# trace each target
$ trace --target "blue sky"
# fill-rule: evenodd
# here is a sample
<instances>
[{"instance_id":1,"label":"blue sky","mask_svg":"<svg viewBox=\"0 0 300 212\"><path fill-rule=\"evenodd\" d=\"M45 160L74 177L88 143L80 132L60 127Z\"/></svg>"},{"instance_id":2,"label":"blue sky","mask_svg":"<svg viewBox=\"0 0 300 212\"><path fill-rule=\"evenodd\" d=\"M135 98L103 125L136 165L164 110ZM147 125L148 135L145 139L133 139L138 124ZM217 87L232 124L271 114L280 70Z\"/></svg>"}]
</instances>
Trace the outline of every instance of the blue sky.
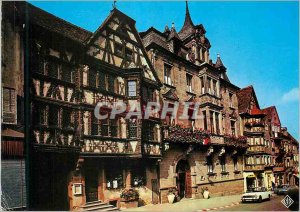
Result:
<instances>
[{"instance_id":1,"label":"blue sky","mask_svg":"<svg viewBox=\"0 0 300 212\"><path fill-rule=\"evenodd\" d=\"M276 106L283 126L287 126L289 131L295 138L299 139L299 39L299 21L298 2L203 2L191 1L189 5L190 13L194 24L203 24L207 32L206 34L212 46L210 50L211 58L215 61L217 53L219 53L227 70L231 82L242 88L251 84L255 89L261 108L267 107L272 105ZM185 9L185 2L126 2L117 2L117 8L135 20L138 31L144 31L152 26L162 31L167 23L170 27L173 21L178 32L184 23ZM98 2L35 2L31 3L53 14L83 28L94 32L105 19L112 8L112 1Z\"/></svg>"}]
</instances>

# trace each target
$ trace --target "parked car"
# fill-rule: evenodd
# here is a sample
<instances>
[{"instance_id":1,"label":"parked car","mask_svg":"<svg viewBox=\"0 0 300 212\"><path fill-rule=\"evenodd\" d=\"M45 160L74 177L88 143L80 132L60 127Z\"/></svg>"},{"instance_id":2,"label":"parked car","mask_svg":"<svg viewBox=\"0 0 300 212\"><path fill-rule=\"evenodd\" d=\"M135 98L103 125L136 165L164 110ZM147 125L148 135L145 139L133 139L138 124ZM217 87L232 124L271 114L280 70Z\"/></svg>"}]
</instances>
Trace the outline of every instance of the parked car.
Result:
<instances>
[{"instance_id":1,"label":"parked car","mask_svg":"<svg viewBox=\"0 0 300 212\"><path fill-rule=\"evenodd\" d=\"M261 202L264 200L270 200L271 198L271 191L267 191L265 187L256 187L248 190L243 194L241 198L242 202Z\"/></svg>"},{"instance_id":2,"label":"parked car","mask_svg":"<svg viewBox=\"0 0 300 212\"><path fill-rule=\"evenodd\" d=\"M279 188L277 192L278 195L283 195L287 194L288 190L294 188L295 186L288 185L284 185L284 186L281 187L283 188Z\"/></svg>"},{"instance_id":3,"label":"parked car","mask_svg":"<svg viewBox=\"0 0 300 212\"><path fill-rule=\"evenodd\" d=\"M278 194L278 191L284 187L282 186L288 186L288 184L281 184L283 185L279 185L274 188L274 193L277 194Z\"/></svg>"}]
</instances>

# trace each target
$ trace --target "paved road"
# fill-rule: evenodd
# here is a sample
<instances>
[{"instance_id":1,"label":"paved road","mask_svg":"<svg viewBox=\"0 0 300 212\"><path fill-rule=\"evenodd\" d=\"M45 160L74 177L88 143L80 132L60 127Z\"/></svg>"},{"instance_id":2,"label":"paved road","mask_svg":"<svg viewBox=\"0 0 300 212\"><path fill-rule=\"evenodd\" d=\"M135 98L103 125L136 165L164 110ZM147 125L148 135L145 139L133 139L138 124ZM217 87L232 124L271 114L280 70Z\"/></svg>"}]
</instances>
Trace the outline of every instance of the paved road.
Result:
<instances>
[{"instance_id":1,"label":"paved road","mask_svg":"<svg viewBox=\"0 0 300 212\"><path fill-rule=\"evenodd\" d=\"M261 203L240 203L239 205L233 206L227 209L219 210L218 211L259 211L289 211L281 202L281 200L285 197L283 196L272 196L271 200L269 201L264 201Z\"/></svg>"}]
</instances>

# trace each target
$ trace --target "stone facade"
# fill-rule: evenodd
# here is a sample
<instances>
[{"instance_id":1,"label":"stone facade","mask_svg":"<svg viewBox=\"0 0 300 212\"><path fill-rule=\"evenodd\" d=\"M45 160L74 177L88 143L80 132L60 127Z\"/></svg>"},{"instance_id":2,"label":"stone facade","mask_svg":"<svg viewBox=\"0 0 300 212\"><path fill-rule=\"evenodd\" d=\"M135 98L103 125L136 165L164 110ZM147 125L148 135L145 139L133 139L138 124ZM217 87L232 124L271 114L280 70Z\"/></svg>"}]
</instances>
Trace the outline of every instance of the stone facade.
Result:
<instances>
[{"instance_id":1,"label":"stone facade","mask_svg":"<svg viewBox=\"0 0 300 212\"><path fill-rule=\"evenodd\" d=\"M210 58L210 43L206 35L206 30L202 24L196 25L192 22L187 4L184 24L178 34L174 24L161 32L152 27L145 32L138 33L135 27L135 21L115 8L111 12L101 26L93 33L71 24L25 2L3 2L2 52L3 88L9 88L16 92L8 92L4 99L8 106L21 105L24 91L27 97L26 121L30 123L27 140L30 145L26 150L30 178L28 200L28 209L45 210L77 210L88 202L100 200L120 207L120 194L125 189L137 189L140 195L139 205L154 204L167 202L167 196L170 189L175 189L179 198L202 198L202 190L208 188L211 197L242 193L249 186L265 186L271 188L272 182L297 184L298 166L298 143L280 124L279 119L274 111L268 114L268 110L260 109L252 86L240 89L229 80L226 69L219 55L214 63ZM105 107L99 113L110 113L111 109L110 105L122 100L129 104L136 103L143 109L148 102L165 103L174 108L178 102L189 104L187 111L181 104L178 109L178 115L186 112L187 118L183 119L169 114L163 120L159 120L159 112L153 112L148 120L136 118L126 120L127 109L114 120L99 121L94 115L94 108L98 102L105 103ZM19 106L13 111L5 111L4 117L14 123L6 123L11 129L2 130L2 150L13 149L14 155L23 158L23 118L24 110ZM22 143L11 148L9 138ZM192 114L196 111L201 119L195 119ZM30 89L23 91L24 83ZM28 32L30 36L24 38L24 32Z\"/></svg>"}]
</instances>

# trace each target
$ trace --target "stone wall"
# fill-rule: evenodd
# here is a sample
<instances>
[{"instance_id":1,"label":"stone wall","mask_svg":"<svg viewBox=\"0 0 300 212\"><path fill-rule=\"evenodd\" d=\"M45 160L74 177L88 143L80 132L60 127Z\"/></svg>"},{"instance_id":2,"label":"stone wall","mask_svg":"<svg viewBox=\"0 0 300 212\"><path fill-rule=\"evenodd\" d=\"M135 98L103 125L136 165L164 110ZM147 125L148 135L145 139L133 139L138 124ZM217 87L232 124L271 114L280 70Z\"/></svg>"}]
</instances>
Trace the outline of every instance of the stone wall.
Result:
<instances>
[{"instance_id":1,"label":"stone wall","mask_svg":"<svg viewBox=\"0 0 300 212\"><path fill-rule=\"evenodd\" d=\"M160 163L160 181L161 199L163 203L168 201L167 200L168 189L176 187L176 166L178 162L182 159L188 161L190 168L191 172L192 198L202 198L201 191L201 187L208 187L209 191L210 191L212 196L218 196L227 194L235 194L239 193L243 191L243 176L242 172L243 168L243 157L240 153L238 156L238 171L240 172L235 172L234 167L232 156L232 150L228 148L226 151L226 170L227 174L222 174L221 167L218 155L220 151L220 147L215 146L213 156L214 176L208 176L208 172L206 162L206 158L208 146L199 146L195 148L192 152L187 155L185 153L188 148L188 145L177 145L173 144L175 145L170 145L170 149L163 155L163 159ZM231 191L223 191L228 186L235 189Z\"/></svg>"}]
</instances>

